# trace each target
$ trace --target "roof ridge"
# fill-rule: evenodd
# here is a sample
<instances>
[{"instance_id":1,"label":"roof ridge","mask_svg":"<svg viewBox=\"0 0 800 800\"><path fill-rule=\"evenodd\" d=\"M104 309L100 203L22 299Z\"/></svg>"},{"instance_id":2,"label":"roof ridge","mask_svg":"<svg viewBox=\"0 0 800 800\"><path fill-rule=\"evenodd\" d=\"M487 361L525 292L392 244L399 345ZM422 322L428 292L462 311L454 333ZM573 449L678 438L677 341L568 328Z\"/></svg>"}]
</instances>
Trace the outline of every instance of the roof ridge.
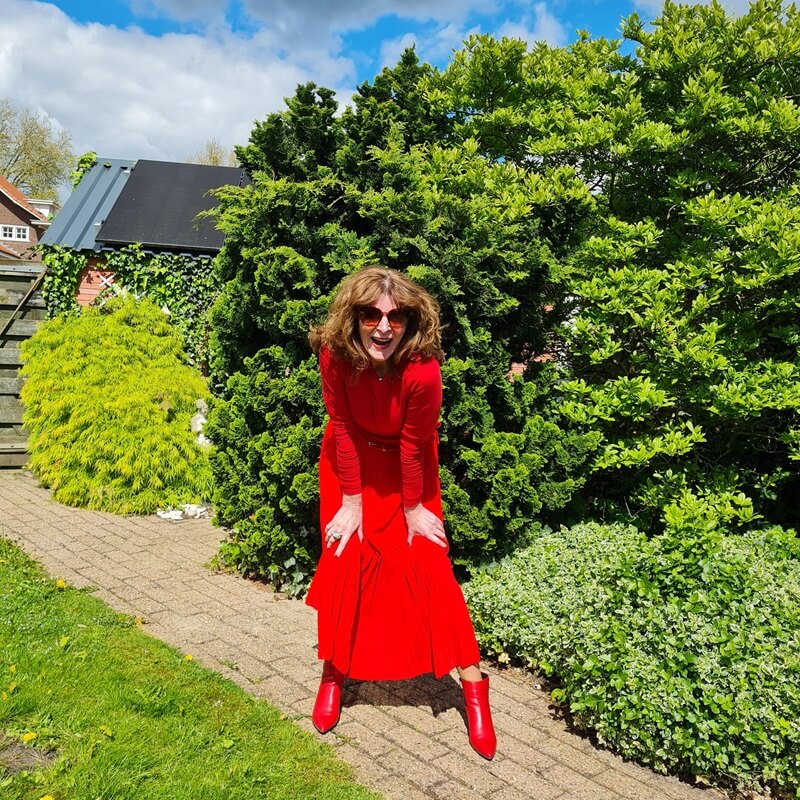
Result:
<instances>
[{"instance_id":1,"label":"roof ridge","mask_svg":"<svg viewBox=\"0 0 800 800\"><path fill-rule=\"evenodd\" d=\"M30 205L28 198L15 186L3 176L0 174L0 191L7 196L11 200L24 209L34 215L37 219L46 220L46 216Z\"/></svg>"}]
</instances>

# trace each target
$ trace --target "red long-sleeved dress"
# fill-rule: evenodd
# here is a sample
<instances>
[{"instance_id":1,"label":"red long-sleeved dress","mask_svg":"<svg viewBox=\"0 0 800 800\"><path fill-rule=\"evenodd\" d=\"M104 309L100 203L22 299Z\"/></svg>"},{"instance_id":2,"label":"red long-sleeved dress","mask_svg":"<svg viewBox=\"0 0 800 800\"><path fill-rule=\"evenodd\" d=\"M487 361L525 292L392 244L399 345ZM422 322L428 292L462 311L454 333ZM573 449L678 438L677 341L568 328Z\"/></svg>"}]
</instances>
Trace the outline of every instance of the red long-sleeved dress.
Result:
<instances>
[{"instance_id":1,"label":"red long-sleeved dress","mask_svg":"<svg viewBox=\"0 0 800 800\"><path fill-rule=\"evenodd\" d=\"M380 380L372 368L356 374L352 366L323 349L320 355L323 395L330 419L323 438L319 468L321 529L323 533L323 552L305 602L318 610L318 657L329 660L346 675L360 680L398 680L432 672L439 678L457 666L466 666L479 661L479 651L465 601L453 573L447 549L418 535L407 544L408 532L403 509L421 503L442 518L436 431L442 398L441 372L435 359L414 360ZM324 529L341 506L342 494L362 494L363 542L354 533L339 558L334 557L336 546L325 548Z\"/></svg>"}]
</instances>

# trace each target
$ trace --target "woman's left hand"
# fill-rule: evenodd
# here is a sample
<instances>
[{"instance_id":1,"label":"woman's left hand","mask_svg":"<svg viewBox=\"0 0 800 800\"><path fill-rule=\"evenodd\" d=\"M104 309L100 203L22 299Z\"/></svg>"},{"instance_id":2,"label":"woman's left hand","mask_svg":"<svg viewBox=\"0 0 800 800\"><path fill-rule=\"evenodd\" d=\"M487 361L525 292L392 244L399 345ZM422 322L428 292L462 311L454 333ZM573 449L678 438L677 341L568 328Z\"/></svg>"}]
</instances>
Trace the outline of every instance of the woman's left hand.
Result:
<instances>
[{"instance_id":1,"label":"woman's left hand","mask_svg":"<svg viewBox=\"0 0 800 800\"><path fill-rule=\"evenodd\" d=\"M443 521L435 514L421 504L412 508L404 510L408 531L408 540L409 547L415 534L421 536L442 547L447 547L447 539L445 534Z\"/></svg>"}]
</instances>

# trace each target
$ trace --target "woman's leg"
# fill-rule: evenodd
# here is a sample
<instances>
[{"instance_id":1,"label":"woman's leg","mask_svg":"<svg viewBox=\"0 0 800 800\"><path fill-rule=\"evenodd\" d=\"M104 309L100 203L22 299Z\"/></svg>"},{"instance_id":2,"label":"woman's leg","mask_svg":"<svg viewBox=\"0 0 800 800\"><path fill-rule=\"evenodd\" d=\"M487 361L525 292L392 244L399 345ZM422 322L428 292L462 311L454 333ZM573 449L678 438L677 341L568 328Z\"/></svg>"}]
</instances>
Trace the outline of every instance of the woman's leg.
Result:
<instances>
[{"instance_id":1,"label":"woman's leg","mask_svg":"<svg viewBox=\"0 0 800 800\"><path fill-rule=\"evenodd\" d=\"M489 677L484 675L481 671L477 663L466 667L457 667L464 695L470 744L477 753L487 759L492 759L496 751L496 735L494 730L488 697L489 685Z\"/></svg>"},{"instance_id":2,"label":"woman's leg","mask_svg":"<svg viewBox=\"0 0 800 800\"><path fill-rule=\"evenodd\" d=\"M478 664L474 664L466 667L457 667L458 674L462 682L467 681L471 681L473 682L482 680L484 676L480 669Z\"/></svg>"}]
</instances>

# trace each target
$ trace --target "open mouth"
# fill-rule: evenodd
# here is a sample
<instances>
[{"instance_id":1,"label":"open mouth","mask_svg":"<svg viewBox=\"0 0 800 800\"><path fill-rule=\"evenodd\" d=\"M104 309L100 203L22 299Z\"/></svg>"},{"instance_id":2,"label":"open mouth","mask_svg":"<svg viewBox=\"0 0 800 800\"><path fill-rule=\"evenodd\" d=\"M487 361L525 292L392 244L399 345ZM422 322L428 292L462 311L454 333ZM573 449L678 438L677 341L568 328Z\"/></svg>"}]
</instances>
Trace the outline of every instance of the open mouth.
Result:
<instances>
[{"instance_id":1,"label":"open mouth","mask_svg":"<svg viewBox=\"0 0 800 800\"><path fill-rule=\"evenodd\" d=\"M387 348L391 345L392 341L392 337L385 338L377 336L370 337L372 342L377 348L382 350Z\"/></svg>"}]
</instances>

